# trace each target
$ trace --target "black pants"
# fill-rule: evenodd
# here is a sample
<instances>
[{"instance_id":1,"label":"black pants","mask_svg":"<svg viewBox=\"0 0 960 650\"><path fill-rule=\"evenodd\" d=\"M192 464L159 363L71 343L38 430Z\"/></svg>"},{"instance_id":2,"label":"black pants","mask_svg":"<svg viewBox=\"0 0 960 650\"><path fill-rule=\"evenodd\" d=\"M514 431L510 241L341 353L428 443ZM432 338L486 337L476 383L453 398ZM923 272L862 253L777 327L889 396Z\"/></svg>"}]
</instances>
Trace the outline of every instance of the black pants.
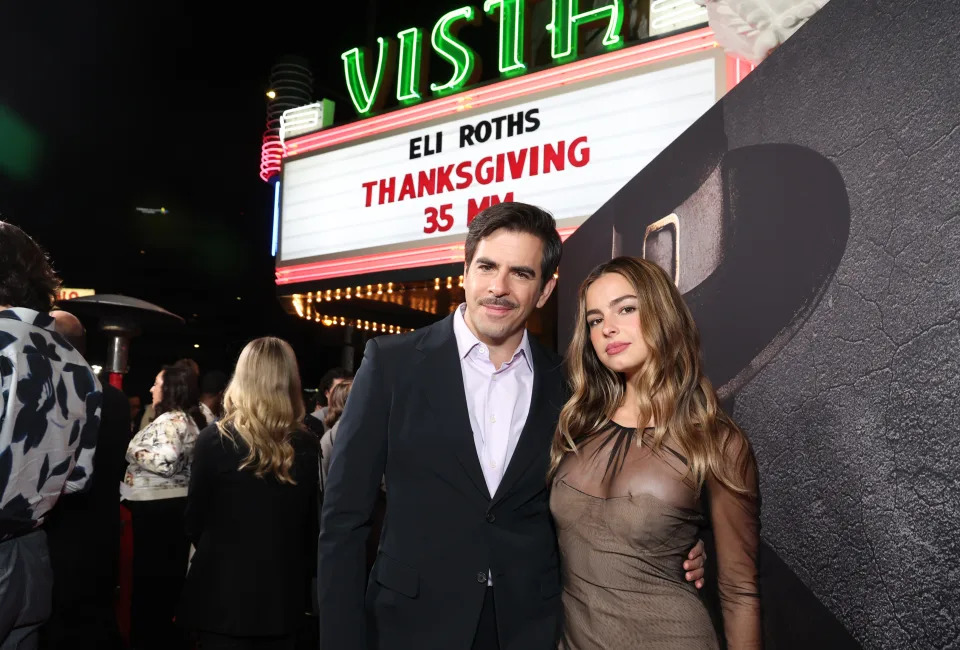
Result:
<instances>
[{"instance_id":1,"label":"black pants","mask_svg":"<svg viewBox=\"0 0 960 650\"><path fill-rule=\"evenodd\" d=\"M296 643L295 636L275 637L237 637L204 632L199 632L197 636L197 650L294 650Z\"/></svg>"},{"instance_id":2,"label":"black pants","mask_svg":"<svg viewBox=\"0 0 960 650\"><path fill-rule=\"evenodd\" d=\"M497 626L493 588L488 586L486 590L483 606L473 644L471 650L499 650L500 646L498 641Z\"/></svg>"},{"instance_id":3,"label":"black pants","mask_svg":"<svg viewBox=\"0 0 960 650\"><path fill-rule=\"evenodd\" d=\"M105 504L97 503L87 494L61 496L52 512L48 514L45 526L48 537L51 564L54 571L52 615L41 631L41 648L52 650L63 648L95 648L99 650L120 650L122 644L115 613L115 605L120 537L119 497Z\"/></svg>"},{"instance_id":4,"label":"black pants","mask_svg":"<svg viewBox=\"0 0 960 650\"><path fill-rule=\"evenodd\" d=\"M24 535L0 543L0 646L3 650L12 649L32 650L38 647L40 625L50 616L53 576L49 556L46 533L42 530L35 530Z\"/></svg>"},{"instance_id":5,"label":"black pants","mask_svg":"<svg viewBox=\"0 0 960 650\"><path fill-rule=\"evenodd\" d=\"M173 622L180 597L187 567L189 544L184 531L184 513L186 497L181 498L125 502L132 515L133 545L133 576L131 614L131 646L136 649L178 650L184 647L183 635Z\"/></svg>"}]
</instances>

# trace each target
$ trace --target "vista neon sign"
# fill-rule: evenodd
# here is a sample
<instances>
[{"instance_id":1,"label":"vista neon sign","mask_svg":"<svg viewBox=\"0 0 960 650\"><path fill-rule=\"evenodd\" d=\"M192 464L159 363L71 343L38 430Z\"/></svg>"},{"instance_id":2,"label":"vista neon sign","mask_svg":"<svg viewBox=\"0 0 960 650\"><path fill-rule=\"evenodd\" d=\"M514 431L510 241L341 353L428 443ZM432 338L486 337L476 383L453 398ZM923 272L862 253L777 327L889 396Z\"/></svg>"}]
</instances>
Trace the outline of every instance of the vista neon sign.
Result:
<instances>
[{"instance_id":1,"label":"vista neon sign","mask_svg":"<svg viewBox=\"0 0 960 650\"><path fill-rule=\"evenodd\" d=\"M430 52L424 30L412 27L399 32L396 39L379 37L375 64L371 70L372 54L365 48L354 48L341 54L347 88L355 109L360 116L369 116L383 106L393 82L397 101L404 106L424 100L427 65ZM625 8L623 0L611 0L608 4L580 12L578 0L552 0L552 18L546 28L550 35L552 60L557 63L567 63L579 54L579 31L585 26L597 23L596 28L604 30L601 42L605 48L612 49L622 45ZM429 48L450 65L452 70L447 80L430 83L429 90L435 97L458 92L478 78L480 67L476 53L457 36L459 31L465 24L478 24L483 16L472 6L464 6L442 15L429 33ZM498 65L501 77L508 77L526 73L528 61L526 19L527 5L538 0L485 0L482 11L499 22L499 42Z\"/></svg>"}]
</instances>

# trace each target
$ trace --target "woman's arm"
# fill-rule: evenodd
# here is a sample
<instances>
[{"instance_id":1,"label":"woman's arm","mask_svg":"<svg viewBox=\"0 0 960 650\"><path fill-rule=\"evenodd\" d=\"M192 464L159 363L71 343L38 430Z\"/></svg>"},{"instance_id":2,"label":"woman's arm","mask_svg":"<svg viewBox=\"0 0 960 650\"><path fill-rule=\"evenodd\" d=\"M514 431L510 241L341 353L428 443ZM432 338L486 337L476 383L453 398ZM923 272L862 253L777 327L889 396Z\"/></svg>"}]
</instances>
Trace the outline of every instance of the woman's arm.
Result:
<instances>
[{"instance_id":1,"label":"woman's arm","mask_svg":"<svg viewBox=\"0 0 960 650\"><path fill-rule=\"evenodd\" d=\"M748 443L740 434L730 434L724 452L724 459L733 474L740 477L746 487L753 494L743 496L711 477L707 479L707 495L716 545L719 595L721 603L726 641L729 650L762 649L762 636L758 568L759 534L760 530L759 511L759 489L756 462Z\"/></svg>"}]
</instances>

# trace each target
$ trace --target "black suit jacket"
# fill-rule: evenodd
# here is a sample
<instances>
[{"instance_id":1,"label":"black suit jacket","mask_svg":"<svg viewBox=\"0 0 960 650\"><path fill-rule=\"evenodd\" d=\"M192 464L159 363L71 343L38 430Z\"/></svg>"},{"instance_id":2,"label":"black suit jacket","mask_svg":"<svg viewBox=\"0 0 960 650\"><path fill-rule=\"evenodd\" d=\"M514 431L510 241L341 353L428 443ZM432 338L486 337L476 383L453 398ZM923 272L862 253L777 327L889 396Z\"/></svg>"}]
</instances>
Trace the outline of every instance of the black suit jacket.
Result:
<instances>
[{"instance_id":1,"label":"black suit jacket","mask_svg":"<svg viewBox=\"0 0 960 650\"><path fill-rule=\"evenodd\" d=\"M549 511L547 474L550 442L565 395L560 359L532 339L534 382L529 416L496 494L489 495L475 448L451 317L411 334L371 339L352 388L335 443L321 522L318 579L321 648L325 650L400 649L468 650L472 644L487 587L487 570L492 570L500 643L503 650L555 650L560 620L560 579L556 536ZM364 551L381 477L386 474L386 517L378 557L366 586Z\"/></svg>"},{"instance_id":2,"label":"black suit jacket","mask_svg":"<svg viewBox=\"0 0 960 650\"><path fill-rule=\"evenodd\" d=\"M196 446L185 518L187 535L196 547L183 592L178 622L189 628L236 636L289 635L297 630L308 607L309 585L313 573L317 534L317 501L319 470L316 440L312 433L304 432L294 435L295 460L291 472L297 485L281 483L272 477L257 478L252 471L237 469L247 453L247 447L238 436L236 445L220 436L215 424L201 431Z\"/></svg>"}]
</instances>

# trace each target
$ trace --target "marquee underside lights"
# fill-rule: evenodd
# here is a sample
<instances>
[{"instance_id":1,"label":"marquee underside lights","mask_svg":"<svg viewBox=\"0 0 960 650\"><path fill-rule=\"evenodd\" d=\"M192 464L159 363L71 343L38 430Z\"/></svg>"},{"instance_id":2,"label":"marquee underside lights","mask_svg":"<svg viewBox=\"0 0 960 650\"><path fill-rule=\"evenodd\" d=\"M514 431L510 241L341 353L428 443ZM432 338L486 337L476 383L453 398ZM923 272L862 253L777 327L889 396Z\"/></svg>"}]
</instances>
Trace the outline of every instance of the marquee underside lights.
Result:
<instances>
[{"instance_id":1,"label":"marquee underside lights","mask_svg":"<svg viewBox=\"0 0 960 650\"><path fill-rule=\"evenodd\" d=\"M304 317L306 305L314 305L313 310L318 310L317 304L326 303L371 301L397 305L411 310L433 314L437 314L438 304L436 294L444 287L448 290L462 290L464 275L457 276L437 277L432 281L410 282L403 283L393 282L361 284L308 292L292 294L291 303L294 312L300 317ZM458 303L463 295L457 298Z\"/></svg>"},{"instance_id":2,"label":"marquee underside lights","mask_svg":"<svg viewBox=\"0 0 960 650\"><path fill-rule=\"evenodd\" d=\"M360 330L368 331L379 334L397 334L414 331L412 328L406 328L393 324L370 320L350 318L322 313L319 306L323 301L319 291L315 301L312 293L304 294L292 294L291 303L297 316L306 320L311 321L327 326L353 327Z\"/></svg>"}]
</instances>

